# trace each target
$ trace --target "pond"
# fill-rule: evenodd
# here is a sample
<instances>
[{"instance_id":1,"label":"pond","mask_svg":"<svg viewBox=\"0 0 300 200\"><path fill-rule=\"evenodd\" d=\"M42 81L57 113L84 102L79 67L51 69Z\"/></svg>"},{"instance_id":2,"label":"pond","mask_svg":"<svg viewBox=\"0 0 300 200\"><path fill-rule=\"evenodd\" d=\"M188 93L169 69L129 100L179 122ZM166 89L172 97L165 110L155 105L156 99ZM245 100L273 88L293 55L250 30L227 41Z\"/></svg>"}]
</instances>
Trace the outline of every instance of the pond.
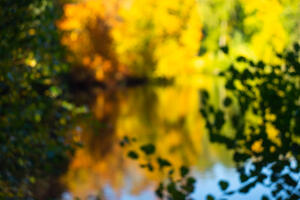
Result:
<instances>
[{"instance_id":1,"label":"pond","mask_svg":"<svg viewBox=\"0 0 300 200\"><path fill-rule=\"evenodd\" d=\"M167 159L177 167L184 165L190 167L191 173L196 179L195 191L190 196L196 199L204 199L209 193L222 198L223 193L218 184L219 180L229 180L231 188L237 188L240 184L239 176L233 160L233 151L227 149L225 145L210 142L204 119L199 110L201 106L201 100L200 89L206 89L210 92L213 103L217 104L224 95L224 82L220 78L208 77L200 77L197 83L181 85L158 86L148 85L132 87L122 87L112 90L95 89L91 92L79 91L74 94L77 101L88 103L91 116L80 119L69 133L78 141L83 142L83 147L76 150L75 154L70 163L67 171L60 179L65 186L65 190L61 197L65 200L77 197L84 199L98 197L111 200L118 199L126 200L143 199L158 199L155 195L155 188L164 175L156 170L152 172L140 167L141 160L137 161L129 159L126 154L127 150L120 146L120 142L125 136L136 139L135 144L131 145L128 149L137 149L139 145L153 143L156 148L156 154ZM229 199L258 199L264 194L269 192L264 187L258 186L247 194L235 194Z\"/></svg>"},{"instance_id":2,"label":"pond","mask_svg":"<svg viewBox=\"0 0 300 200\"><path fill-rule=\"evenodd\" d=\"M261 1L231 0L227 1L213 0L169 0L164 1L148 0L75 0L69 1L53 0L11 0L0 2L0 36L0 75L0 199L48 200L137 199L188 200L194 199L219 200L229 199L300 200L300 24L300 0L277 0Z\"/></svg>"}]
</instances>

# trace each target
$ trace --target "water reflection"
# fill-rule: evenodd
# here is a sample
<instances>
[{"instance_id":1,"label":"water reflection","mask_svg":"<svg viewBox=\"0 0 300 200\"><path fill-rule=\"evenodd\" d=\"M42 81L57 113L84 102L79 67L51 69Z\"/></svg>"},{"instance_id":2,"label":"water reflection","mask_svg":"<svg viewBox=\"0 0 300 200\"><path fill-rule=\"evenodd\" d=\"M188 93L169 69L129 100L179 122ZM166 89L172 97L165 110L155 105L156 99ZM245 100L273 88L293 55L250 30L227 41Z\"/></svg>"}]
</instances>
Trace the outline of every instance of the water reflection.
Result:
<instances>
[{"instance_id":1,"label":"water reflection","mask_svg":"<svg viewBox=\"0 0 300 200\"><path fill-rule=\"evenodd\" d=\"M68 171L62 179L72 196L80 197L84 199L90 195L97 195L104 199L134 199L134 195L139 199L146 195L145 199L155 199L153 191L156 183L161 179L162 174L141 169L137 163L128 159L119 144L120 140L126 135L137 140L137 146L150 143L155 145L157 154L171 161L176 168L184 164L193 168L195 173L206 174L211 174L208 179L217 180L218 178L211 171L214 165L218 163L227 168L233 167L231 152L227 151L224 146L210 143L204 127L204 121L199 112L199 88L206 88L212 91L213 96L217 97L223 93L219 88L216 80L207 78L201 84L193 85L160 87L148 86L129 88L122 88L115 90L100 90L96 92L96 98L90 106L93 116L80 121L72 132L73 136L84 143L84 147L77 150Z\"/></svg>"},{"instance_id":2,"label":"water reflection","mask_svg":"<svg viewBox=\"0 0 300 200\"><path fill-rule=\"evenodd\" d=\"M262 61L255 62L244 57L238 57L236 63L232 64L228 71L222 73L222 77L226 77L226 97L219 107L209 106L209 94L206 90L201 93L203 106L200 111L206 119L206 126L210 133L210 141L226 145L228 149L232 149L235 152L233 158L236 164L237 170L240 176L241 185L235 190L228 190L228 182L219 181L220 187L224 190L224 194L231 195L235 193L241 193L246 194L258 185L264 186L274 199L300 199L299 176L299 111L299 54L300 46L294 43L293 50L289 50L283 54L278 54L277 57L281 59L284 65L273 65L267 64ZM241 71L238 70L242 63L249 67ZM269 195L264 194L261 199L269 199ZM226 124L231 124L231 129L226 129Z\"/></svg>"}]
</instances>

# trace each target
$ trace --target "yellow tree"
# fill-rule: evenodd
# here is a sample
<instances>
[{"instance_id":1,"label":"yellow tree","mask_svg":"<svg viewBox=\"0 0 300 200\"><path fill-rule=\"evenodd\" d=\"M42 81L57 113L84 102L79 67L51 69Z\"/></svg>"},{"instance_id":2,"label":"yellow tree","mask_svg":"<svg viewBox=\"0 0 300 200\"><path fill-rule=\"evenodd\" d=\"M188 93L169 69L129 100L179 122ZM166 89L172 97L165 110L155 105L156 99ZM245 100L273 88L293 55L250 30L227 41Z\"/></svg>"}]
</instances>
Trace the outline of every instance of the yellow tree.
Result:
<instances>
[{"instance_id":1,"label":"yellow tree","mask_svg":"<svg viewBox=\"0 0 300 200\"><path fill-rule=\"evenodd\" d=\"M134 0L111 1L107 2L100 0L88 0L70 4L66 4L64 10L64 16L58 24L61 29L65 31L62 42L68 47L73 54L71 61L94 70L97 79L101 80L118 78L122 75L126 74L128 70L131 76L150 76L153 74L160 76L173 76L184 73L191 73L195 70L193 61L196 57L200 42L201 32L200 16L197 3L193 0L187 0L183 1L179 0L174 1Z\"/></svg>"},{"instance_id":2,"label":"yellow tree","mask_svg":"<svg viewBox=\"0 0 300 200\"><path fill-rule=\"evenodd\" d=\"M120 17L122 21L113 31L113 36L115 40L117 52L121 62L129 66L132 72L139 75L147 75L153 73L158 76L175 76L179 74L194 72L193 60L196 58L200 43L201 35L200 15L197 2L193 0L158 1L152 0L130 0L120 8Z\"/></svg>"},{"instance_id":3,"label":"yellow tree","mask_svg":"<svg viewBox=\"0 0 300 200\"><path fill-rule=\"evenodd\" d=\"M224 63L225 59L218 51L221 46L228 45L230 50L229 54L234 57L243 54L254 59L259 59L269 63L277 62L276 57L276 52L280 52L290 44L299 38L299 27L300 7L299 1L295 0L255 0L251 1L243 0L199 0L203 26L204 36L200 51L202 60L207 69L216 66L227 66L230 62Z\"/></svg>"},{"instance_id":4,"label":"yellow tree","mask_svg":"<svg viewBox=\"0 0 300 200\"><path fill-rule=\"evenodd\" d=\"M99 0L94 0L82 1L78 0L76 3L66 4L64 7L64 16L58 23L59 28L65 32L62 39L62 43L67 46L71 53L69 60L74 64L91 70L97 80L106 81L117 78L121 75L117 72L125 72L123 67L119 63L113 47L113 39L111 35L111 31L116 15L116 10L118 3L117 1L109 1L109 3Z\"/></svg>"}]
</instances>

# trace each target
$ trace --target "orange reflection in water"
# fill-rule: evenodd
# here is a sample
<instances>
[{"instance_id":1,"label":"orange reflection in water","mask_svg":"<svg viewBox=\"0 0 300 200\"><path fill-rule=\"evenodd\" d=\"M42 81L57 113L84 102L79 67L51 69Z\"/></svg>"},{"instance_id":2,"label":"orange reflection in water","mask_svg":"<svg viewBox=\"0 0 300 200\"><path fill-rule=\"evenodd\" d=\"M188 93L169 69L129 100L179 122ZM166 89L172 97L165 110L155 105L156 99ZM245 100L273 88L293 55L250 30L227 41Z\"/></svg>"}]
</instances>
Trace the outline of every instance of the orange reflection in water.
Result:
<instances>
[{"instance_id":1,"label":"orange reflection in water","mask_svg":"<svg viewBox=\"0 0 300 200\"><path fill-rule=\"evenodd\" d=\"M100 91L91 107L95 120L88 119L79 123L77 128L71 133L84 143L84 147L76 151L75 155L63 180L69 190L74 196L78 196L84 198L91 194L99 194L104 198L104 188L109 185L116 193L120 198L125 187L130 188L131 195L139 195L142 191L151 189L153 191L154 186L164 175L159 172L150 172L139 167L139 163L128 159L126 155L126 150L119 146L119 142L124 136L128 136L137 140L136 144L129 148L134 148L141 145L151 143L156 146L156 154L169 160L175 167L179 167L183 165L190 166L202 172L209 169L217 162L221 162L225 165L230 165L230 154L221 146L210 144L204 130L204 121L199 112L199 87L210 87L211 80L207 79L201 85L197 86L141 87L119 89L114 91Z\"/></svg>"}]
</instances>

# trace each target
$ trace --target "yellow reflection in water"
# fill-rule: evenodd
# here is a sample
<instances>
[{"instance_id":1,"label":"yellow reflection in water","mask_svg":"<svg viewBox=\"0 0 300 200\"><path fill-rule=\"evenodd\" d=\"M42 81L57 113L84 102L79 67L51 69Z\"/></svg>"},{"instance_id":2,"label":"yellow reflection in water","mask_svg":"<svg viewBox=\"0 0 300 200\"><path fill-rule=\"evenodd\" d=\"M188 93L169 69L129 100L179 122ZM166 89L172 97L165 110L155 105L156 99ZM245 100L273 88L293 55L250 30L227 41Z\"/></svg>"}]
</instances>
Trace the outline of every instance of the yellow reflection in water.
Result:
<instances>
[{"instance_id":1,"label":"yellow reflection in water","mask_svg":"<svg viewBox=\"0 0 300 200\"><path fill-rule=\"evenodd\" d=\"M185 86L153 87L140 87L111 91L100 91L97 96L94 103L91 107L97 121L93 122L88 121L79 123L77 128L72 133L73 135L80 136L84 144L83 148L76 151L75 155L67 173L63 178L69 190L76 196L85 197L89 194L93 194L97 193L106 186L109 185L120 195L123 188L128 186L128 180L131 180L129 187L132 189L131 194L138 194L144 190L151 188L153 189L153 182L161 180L162 175L157 172L150 172L139 167L139 163L132 161L126 157L125 150L120 147L119 142L124 136L128 136L137 140L135 146L151 143L156 146L156 154L169 160L175 167L179 167L183 165L192 166L201 171L209 170L215 162L220 162L227 166L231 165L230 157L230 153L226 151L220 146L210 144L204 130L204 121L199 112L199 88L212 88L209 83L213 82L210 78L206 78L204 83L197 87Z\"/></svg>"},{"instance_id":2,"label":"yellow reflection in water","mask_svg":"<svg viewBox=\"0 0 300 200\"><path fill-rule=\"evenodd\" d=\"M196 85L176 85L164 87L147 86L109 90L99 90L94 101L90 107L95 119L82 120L72 132L73 136L83 141L84 147L77 150L63 181L71 193L82 198L86 197L90 194L104 194L105 187L110 186L117 194L117 198L122 196L124 188L129 188L131 194L137 195L146 190L154 191L154 186L166 175L158 171L152 173L138 166L147 162L146 158L140 158L138 162L130 160L126 154L127 150L136 150L142 145L151 143L155 145L157 155L168 160L177 168L183 165L191 167L200 172L205 173L211 169L214 164L219 163L227 167L233 167L232 155L223 145L210 143L206 131L203 117L199 114L200 102L199 89L204 88L209 90L212 101L215 105L220 105L225 95L223 80L207 77L199 77L203 82ZM267 127L268 137L279 145L278 131L270 123ZM133 143L124 149L118 144L125 136L136 139L136 143ZM250 147L253 152L260 152L264 150L262 140L259 140ZM250 115L245 119L259 122L257 117ZM272 115L268 113L268 118L273 119ZM233 132L226 128L227 134Z\"/></svg>"}]
</instances>

